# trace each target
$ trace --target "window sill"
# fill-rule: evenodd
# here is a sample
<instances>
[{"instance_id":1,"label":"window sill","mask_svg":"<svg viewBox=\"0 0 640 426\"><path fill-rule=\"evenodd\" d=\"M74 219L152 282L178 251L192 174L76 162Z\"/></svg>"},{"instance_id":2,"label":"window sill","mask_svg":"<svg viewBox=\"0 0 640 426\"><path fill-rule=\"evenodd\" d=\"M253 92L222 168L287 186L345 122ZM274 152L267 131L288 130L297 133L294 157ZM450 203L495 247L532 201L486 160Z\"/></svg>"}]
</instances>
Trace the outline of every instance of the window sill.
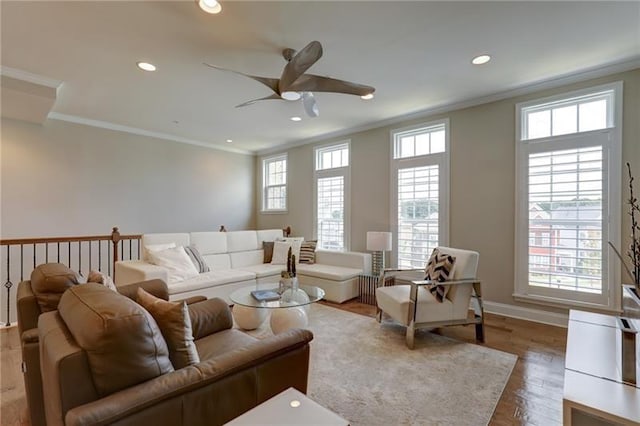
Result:
<instances>
[{"instance_id":1,"label":"window sill","mask_svg":"<svg viewBox=\"0 0 640 426\"><path fill-rule=\"evenodd\" d=\"M551 307L569 309L576 309L580 308L613 314L622 314L621 310L609 306L592 303L548 297L536 295L522 294L513 293L512 296L517 301Z\"/></svg>"},{"instance_id":2,"label":"window sill","mask_svg":"<svg viewBox=\"0 0 640 426\"><path fill-rule=\"evenodd\" d=\"M266 215L273 214L288 214L288 210L284 209L285 210L262 210L261 209L260 214L268 214Z\"/></svg>"}]
</instances>

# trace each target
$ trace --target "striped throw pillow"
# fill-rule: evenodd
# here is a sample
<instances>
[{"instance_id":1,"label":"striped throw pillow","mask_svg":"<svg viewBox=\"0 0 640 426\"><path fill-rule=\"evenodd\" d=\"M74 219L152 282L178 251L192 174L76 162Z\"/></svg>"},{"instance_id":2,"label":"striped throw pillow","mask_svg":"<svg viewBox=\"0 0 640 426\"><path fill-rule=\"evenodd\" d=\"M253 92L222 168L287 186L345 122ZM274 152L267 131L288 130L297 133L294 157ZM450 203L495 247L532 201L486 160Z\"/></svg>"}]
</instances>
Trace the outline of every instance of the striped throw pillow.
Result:
<instances>
[{"instance_id":1,"label":"striped throw pillow","mask_svg":"<svg viewBox=\"0 0 640 426\"><path fill-rule=\"evenodd\" d=\"M198 250L193 244L189 246L185 246L184 249L194 265L196 269L200 273L211 272L209 267L202 257L202 256Z\"/></svg>"},{"instance_id":2,"label":"striped throw pillow","mask_svg":"<svg viewBox=\"0 0 640 426\"><path fill-rule=\"evenodd\" d=\"M306 241L302 242L300 250L300 257L299 263L311 264L315 264L315 252L317 244L317 240L313 241Z\"/></svg>"},{"instance_id":3,"label":"striped throw pillow","mask_svg":"<svg viewBox=\"0 0 640 426\"><path fill-rule=\"evenodd\" d=\"M450 280L453 275L453 271L456 257L443 253L435 247L430 257L425 270L426 275L424 280L441 281L439 282ZM428 286L430 292L431 292L438 302L442 303L448 292L450 286L445 286L436 284L432 284Z\"/></svg>"}]
</instances>

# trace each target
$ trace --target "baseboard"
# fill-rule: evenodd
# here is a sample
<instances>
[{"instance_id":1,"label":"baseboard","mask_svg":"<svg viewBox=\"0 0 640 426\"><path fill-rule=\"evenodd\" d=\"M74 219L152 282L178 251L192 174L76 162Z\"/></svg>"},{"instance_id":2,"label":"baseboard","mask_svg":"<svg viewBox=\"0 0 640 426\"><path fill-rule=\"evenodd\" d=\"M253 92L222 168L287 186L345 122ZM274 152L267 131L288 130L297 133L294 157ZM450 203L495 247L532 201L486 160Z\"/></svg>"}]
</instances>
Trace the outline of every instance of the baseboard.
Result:
<instances>
[{"instance_id":1,"label":"baseboard","mask_svg":"<svg viewBox=\"0 0 640 426\"><path fill-rule=\"evenodd\" d=\"M525 320L539 323L567 328L569 318L567 314L563 314L535 309L500 303L487 301L483 301L484 311L490 313L501 315L507 317Z\"/></svg>"}]
</instances>

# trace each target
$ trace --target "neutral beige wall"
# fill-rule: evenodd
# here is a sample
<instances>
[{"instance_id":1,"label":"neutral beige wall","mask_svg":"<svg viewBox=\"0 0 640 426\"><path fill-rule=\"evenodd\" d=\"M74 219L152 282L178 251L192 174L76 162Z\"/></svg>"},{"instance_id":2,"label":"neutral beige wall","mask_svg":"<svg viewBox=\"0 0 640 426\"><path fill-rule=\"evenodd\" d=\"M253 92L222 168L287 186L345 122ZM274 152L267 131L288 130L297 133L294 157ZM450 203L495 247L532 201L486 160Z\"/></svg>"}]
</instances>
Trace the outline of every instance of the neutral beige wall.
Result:
<instances>
[{"instance_id":1,"label":"neutral beige wall","mask_svg":"<svg viewBox=\"0 0 640 426\"><path fill-rule=\"evenodd\" d=\"M475 249L481 253L479 273L487 300L509 304L516 304L513 299L514 282L515 150L515 103L614 81L624 81L623 162L630 161L635 168L637 176L640 180L640 69L544 91L414 120L346 136L335 140L350 139L352 148L351 189L351 250L365 251L366 230L392 230L390 219L390 133L392 129L446 117L450 119L451 167L450 210L450 244L455 247ZM257 225L260 229L291 225L295 234L313 238L312 155L313 144L289 149L289 212L283 215L257 213ZM624 207L623 226L624 245L628 245L629 220ZM261 161L256 163L256 185L260 187ZM627 194L626 177L623 181L623 194ZM258 190L257 200L259 209L260 194Z\"/></svg>"},{"instance_id":2,"label":"neutral beige wall","mask_svg":"<svg viewBox=\"0 0 640 426\"><path fill-rule=\"evenodd\" d=\"M1 205L0 234L2 238L99 234L108 234L113 226L119 226L122 233L174 232L216 230L222 223L230 230L255 228L254 186L255 157L163 140L52 120L40 125L11 120L1 120Z\"/></svg>"}]
</instances>

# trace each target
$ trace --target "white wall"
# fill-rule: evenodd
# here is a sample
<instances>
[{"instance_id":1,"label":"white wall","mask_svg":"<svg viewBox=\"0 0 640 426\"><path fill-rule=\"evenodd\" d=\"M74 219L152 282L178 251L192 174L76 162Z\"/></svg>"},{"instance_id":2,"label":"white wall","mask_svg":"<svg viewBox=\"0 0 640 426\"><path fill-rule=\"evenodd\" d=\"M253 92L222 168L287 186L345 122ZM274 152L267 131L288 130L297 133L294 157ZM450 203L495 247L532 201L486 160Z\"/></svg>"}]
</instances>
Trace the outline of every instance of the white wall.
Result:
<instances>
[{"instance_id":1,"label":"white wall","mask_svg":"<svg viewBox=\"0 0 640 426\"><path fill-rule=\"evenodd\" d=\"M255 157L163 140L52 120L39 125L3 118L1 132L1 203L0 236L4 238L109 234L112 226L119 226L121 233L174 232L216 230L223 224L230 230L255 228L254 183Z\"/></svg>"},{"instance_id":2,"label":"white wall","mask_svg":"<svg viewBox=\"0 0 640 426\"><path fill-rule=\"evenodd\" d=\"M512 296L514 289L515 146L515 103L614 81L624 81L623 162L631 162L640 183L640 69L557 88L418 119L344 136L333 140L350 139L352 151L351 182L351 250L362 251L366 250L366 232L370 230L392 230L393 226L390 222L390 130L447 117L450 121L451 171L450 202L450 244L456 247L473 249L480 252L479 276L482 280L486 300L517 305ZM257 191L257 227L270 228L291 225L295 234L313 238L312 160L313 146L333 141L329 139L312 145L306 145L288 149L289 211L286 215L260 214L260 191ZM630 221L623 206L623 247L628 246ZM256 161L256 185L260 189L261 161ZM626 174L622 179L624 195L628 194Z\"/></svg>"}]
</instances>

